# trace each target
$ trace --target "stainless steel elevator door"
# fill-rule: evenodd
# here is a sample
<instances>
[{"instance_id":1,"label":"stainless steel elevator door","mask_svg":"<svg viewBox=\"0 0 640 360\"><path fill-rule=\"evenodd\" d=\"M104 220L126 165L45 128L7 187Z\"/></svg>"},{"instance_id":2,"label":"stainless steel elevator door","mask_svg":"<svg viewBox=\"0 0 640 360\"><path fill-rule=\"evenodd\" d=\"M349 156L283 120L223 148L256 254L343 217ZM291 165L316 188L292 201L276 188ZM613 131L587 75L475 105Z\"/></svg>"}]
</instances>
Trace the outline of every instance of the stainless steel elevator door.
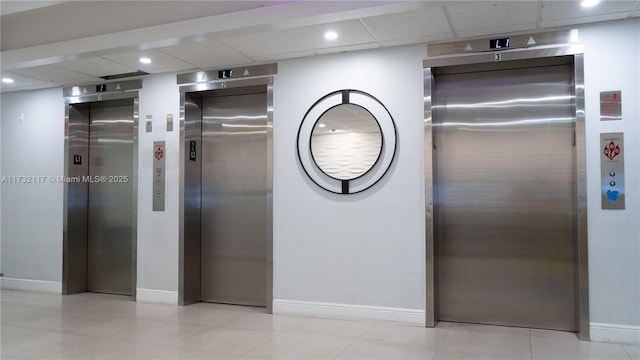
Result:
<instances>
[{"instance_id":1,"label":"stainless steel elevator door","mask_svg":"<svg viewBox=\"0 0 640 360\"><path fill-rule=\"evenodd\" d=\"M267 108L266 87L262 86L259 93L202 97L202 162L201 237L201 299L205 301L249 305L266 306L266 299L267 173ZM225 94L223 90L213 94Z\"/></svg>"},{"instance_id":2,"label":"stainless steel elevator door","mask_svg":"<svg viewBox=\"0 0 640 360\"><path fill-rule=\"evenodd\" d=\"M561 65L543 67L444 75L436 75L434 99L435 169L435 231L437 255L438 316L440 320L576 331L575 240L574 228L575 180L574 175L572 67Z\"/></svg>"},{"instance_id":3,"label":"stainless steel elevator door","mask_svg":"<svg viewBox=\"0 0 640 360\"><path fill-rule=\"evenodd\" d=\"M88 188L87 290L93 292L133 295L133 246L132 242L133 216L133 189L132 185L134 128L133 113L133 99L92 103L90 110L89 149L89 172L90 180Z\"/></svg>"}]
</instances>

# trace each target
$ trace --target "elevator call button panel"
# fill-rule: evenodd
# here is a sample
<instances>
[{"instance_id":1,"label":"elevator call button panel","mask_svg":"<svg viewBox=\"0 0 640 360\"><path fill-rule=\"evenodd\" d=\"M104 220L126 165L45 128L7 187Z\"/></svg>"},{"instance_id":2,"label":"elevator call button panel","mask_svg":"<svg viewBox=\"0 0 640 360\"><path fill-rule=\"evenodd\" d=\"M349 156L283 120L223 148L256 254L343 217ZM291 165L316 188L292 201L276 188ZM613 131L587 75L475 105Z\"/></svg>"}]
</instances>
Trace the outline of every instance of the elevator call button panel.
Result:
<instances>
[{"instance_id":1,"label":"elevator call button panel","mask_svg":"<svg viewBox=\"0 0 640 360\"><path fill-rule=\"evenodd\" d=\"M624 167L624 137L622 131L615 133L600 133L600 140L601 178L601 195L602 209L625 209L625 190Z\"/></svg>"},{"instance_id":2,"label":"elevator call button panel","mask_svg":"<svg viewBox=\"0 0 640 360\"><path fill-rule=\"evenodd\" d=\"M165 145L165 141L155 141L153 147L153 155L154 159L153 164L153 186L152 184L153 198L152 207L153 211L165 211Z\"/></svg>"}]
</instances>

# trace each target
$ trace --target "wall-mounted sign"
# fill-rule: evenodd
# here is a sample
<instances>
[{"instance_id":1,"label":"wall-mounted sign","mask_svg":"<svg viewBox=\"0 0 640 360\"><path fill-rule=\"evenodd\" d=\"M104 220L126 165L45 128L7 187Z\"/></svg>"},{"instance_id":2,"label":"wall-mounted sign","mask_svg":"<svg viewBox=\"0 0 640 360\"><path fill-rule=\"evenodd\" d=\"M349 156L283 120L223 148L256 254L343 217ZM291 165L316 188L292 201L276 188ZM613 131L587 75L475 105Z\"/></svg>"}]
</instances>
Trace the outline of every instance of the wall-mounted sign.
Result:
<instances>
[{"instance_id":1,"label":"wall-mounted sign","mask_svg":"<svg viewBox=\"0 0 640 360\"><path fill-rule=\"evenodd\" d=\"M625 189L624 166L624 140L623 133L600 133L600 140L601 178L601 205L602 209L625 209Z\"/></svg>"},{"instance_id":2,"label":"wall-mounted sign","mask_svg":"<svg viewBox=\"0 0 640 360\"><path fill-rule=\"evenodd\" d=\"M165 141L155 141L153 147L153 155L154 159L153 166L153 181L152 188L153 194L152 211L164 211L165 209Z\"/></svg>"},{"instance_id":3,"label":"wall-mounted sign","mask_svg":"<svg viewBox=\"0 0 640 360\"><path fill-rule=\"evenodd\" d=\"M615 91L608 91L600 92L600 117L601 121L619 120L623 119L622 118L621 90Z\"/></svg>"}]
</instances>

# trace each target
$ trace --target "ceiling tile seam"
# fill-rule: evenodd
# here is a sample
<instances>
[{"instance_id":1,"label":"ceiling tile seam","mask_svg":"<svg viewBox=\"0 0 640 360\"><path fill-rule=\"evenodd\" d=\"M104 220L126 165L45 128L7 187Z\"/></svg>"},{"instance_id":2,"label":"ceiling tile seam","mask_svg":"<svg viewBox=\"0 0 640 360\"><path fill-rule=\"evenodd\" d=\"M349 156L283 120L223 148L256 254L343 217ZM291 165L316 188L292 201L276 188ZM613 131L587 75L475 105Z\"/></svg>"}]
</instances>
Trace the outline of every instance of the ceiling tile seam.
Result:
<instances>
[{"instance_id":1,"label":"ceiling tile seam","mask_svg":"<svg viewBox=\"0 0 640 360\"><path fill-rule=\"evenodd\" d=\"M214 40L218 42L224 46L232 50L249 59L253 62L258 62L256 58L253 57L248 55L241 51L228 44L224 41L224 38L216 38L212 40Z\"/></svg>"},{"instance_id":2,"label":"ceiling tile seam","mask_svg":"<svg viewBox=\"0 0 640 360\"><path fill-rule=\"evenodd\" d=\"M135 71L145 71L143 70L137 67L133 68L129 65L122 63L118 61L103 57L103 56L97 56L98 58L112 62L119 65L123 66L127 68L131 68L135 70ZM116 53L112 54L105 55L105 56L114 55L118 54ZM148 70L144 72L147 72L148 74ZM132 50L130 51L134 51L136 50Z\"/></svg>"},{"instance_id":3,"label":"ceiling tile seam","mask_svg":"<svg viewBox=\"0 0 640 360\"><path fill-rule=\"evenodd\" d=\"M453 24L453 22L449 13L448 8L445 4L444 6L443 4L442 9L445 15L445 17L449 26L454 39L458 39L458 33L454 27Z\"/></svg>"},{"instance_id":4,"label":"ceiling tile seam","mask_svg":"<svg viewBox=\"0 0 640 360\"><path fill-rule=\"evenodd\" d=\"M230 50L234 51L250 60L251 62L256 63L258 62L255 58L251 57L229 45L223 42L219 39L213 39L224 47Z\"/></svg>"},{"instance_id":5,"label":"ceiling tile seam","mask_svg":"<svg viewBox=\"0 0 640 360\"><path fill-rule=\"evenodd\" d=\"M166 56L174 59L175 60L186 63L194 68L200 68L199 66L188 61L177 57L167 53L161 50L161 48L156 48L154 50L159 52Z\"/></svg>"},{"instance_id":6,"label":"ceiling tile seam","mask_svg":"<svg viewBox=\"0 0 640 360\"><path fill-rule=\"evenodd\" d=\"M6 75L8 75L9 74L14 76L15 77L25 77L32 80L42 82L48 82L48 80L46 80L35 78L31 76L24 75L20 73L12 71L3 71L2 73Z\"/></svg>"},{"instance_id":7,"label":"ceiling tile seam","mask_svg":"<svg viewBox=\"0 0 640 360\"><path fill-rule=\"evenodd\" d=\"M381 47L383 47L383 44L370 28L365 22L362 18L357 18L358 22L362 25L369 34L375 41Z\"/></svg>"}]
</instances>

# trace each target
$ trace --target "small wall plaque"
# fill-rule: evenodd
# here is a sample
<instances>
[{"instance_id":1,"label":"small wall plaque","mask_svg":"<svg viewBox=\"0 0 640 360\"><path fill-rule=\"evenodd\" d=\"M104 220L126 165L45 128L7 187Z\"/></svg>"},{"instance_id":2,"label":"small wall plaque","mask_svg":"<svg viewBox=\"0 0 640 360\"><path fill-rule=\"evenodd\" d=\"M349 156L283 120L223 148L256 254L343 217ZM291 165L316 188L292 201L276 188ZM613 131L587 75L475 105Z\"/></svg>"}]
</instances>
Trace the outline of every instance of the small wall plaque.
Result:
<instances>
[{"instance_id":1,"label":"small wall plaque","mask_svg":"<svg viewBox=\"0 0 640 360\"><path fill-rule=\"evenodd\" d=\"M600 117L601 121L622 120L621 91L617 90L618 91L610 91L600 92Z\"/></svg>"}]
</instances>

